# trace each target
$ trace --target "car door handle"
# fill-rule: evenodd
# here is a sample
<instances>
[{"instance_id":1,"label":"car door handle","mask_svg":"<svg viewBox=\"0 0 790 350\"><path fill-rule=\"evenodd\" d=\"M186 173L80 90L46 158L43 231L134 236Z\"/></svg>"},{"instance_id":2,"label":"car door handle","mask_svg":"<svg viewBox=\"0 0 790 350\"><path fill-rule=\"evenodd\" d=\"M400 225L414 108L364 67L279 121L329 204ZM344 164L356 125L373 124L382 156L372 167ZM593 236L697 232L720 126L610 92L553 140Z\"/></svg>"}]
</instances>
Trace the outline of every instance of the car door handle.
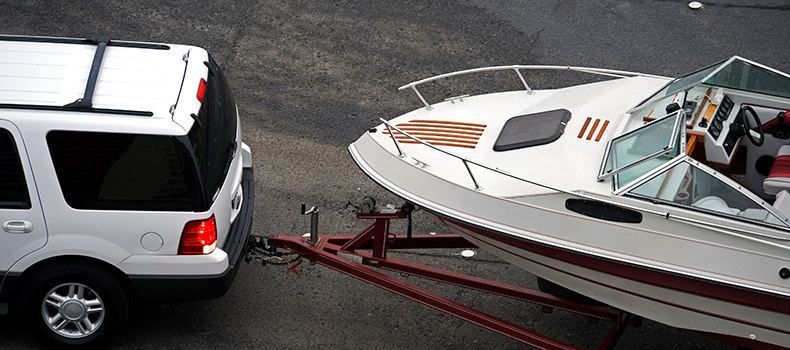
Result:
<instances>
[{"instance_id":1,"label":"car door handle","mask_svg":"<svg viewBox=\"0 0 790 350\"><path fill-rule=\"evenodd\" d=\"M10 233L29 233L33 231L34 227L33 223L29 221L23 220L10 220L2 223L2 227L3 231Z\"/></svg>"}]
</instances>

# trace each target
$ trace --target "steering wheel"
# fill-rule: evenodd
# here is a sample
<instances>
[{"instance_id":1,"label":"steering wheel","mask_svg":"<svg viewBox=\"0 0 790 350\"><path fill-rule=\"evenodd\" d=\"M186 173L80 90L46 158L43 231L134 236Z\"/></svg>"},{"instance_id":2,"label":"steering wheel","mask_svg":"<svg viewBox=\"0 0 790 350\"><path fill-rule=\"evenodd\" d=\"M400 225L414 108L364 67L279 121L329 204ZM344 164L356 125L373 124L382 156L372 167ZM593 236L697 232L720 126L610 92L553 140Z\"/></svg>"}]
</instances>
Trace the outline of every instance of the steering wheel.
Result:
<instances>
[{"instance_id":1,"label":"steering wheel","mask_svg":"<svg viewBox=\"0 0 790 350\"><path fill-rule=\"evenodd\" d=\"M756 112L749 106L743 106L741 110L742 110L743 114L743 118L740 122L740 126L741 132L747 136L752 144L758 147L762 145L765 139L764 131L762 125ZM756 132L750 129L748 123L746 119L747 115L751 115L754 123L756 123L758 131ZM755 135L753 134L758 134L759 138L755 140Z\"/></svg>"}]
</instances>

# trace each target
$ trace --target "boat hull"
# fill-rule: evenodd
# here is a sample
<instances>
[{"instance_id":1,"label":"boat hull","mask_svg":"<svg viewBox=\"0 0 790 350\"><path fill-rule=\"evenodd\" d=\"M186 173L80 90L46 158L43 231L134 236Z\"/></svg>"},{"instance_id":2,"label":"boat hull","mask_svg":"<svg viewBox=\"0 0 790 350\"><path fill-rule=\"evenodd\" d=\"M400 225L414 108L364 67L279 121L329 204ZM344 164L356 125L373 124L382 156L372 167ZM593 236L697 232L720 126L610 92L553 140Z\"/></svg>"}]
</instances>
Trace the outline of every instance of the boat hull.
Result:
<instances>
[{"instance_id":1,"label":"boat hull","mask_svg":"<svg viewBox=\"0 0 790 350\"><path fill-rule=\"evenodd\" d=\"M562 208L567 194L549 193L520 200L489 195L473 186L462 185L432 174L429 169L397 155L397 151L374 141L369 135L364 135L348 148L351 155L363 171L375 181L397 195L431 212L441 222L476 245L527 271L572 290L620 309L675 327L742 338L785 347L790 343L790 298L781 285L774 291L768 290L769 283L755 283L753 287L746 285L744 275L759 281L776 278L774 266L788 263L787 259L732 246L734 241L724 241L714 244L703 235L711 234L707 228L690 229L689 237L682 237L655 230L662 225L671 232L678 223L646 216L644 222L632 225L608 222L578 215ZM772 267L770 273L760 270L749 274L748 265ZM485 181L507 181L479 176ZM700 254L714 260L700 259L692 254Z\"/></svg>"},{"instance_id":2,"label":"boat hull","mask_svg":"<svg viewBox=\"0 0 790 350\"><path fill-rule=\"evenodd\" d=\"M709 333L728 335L737 335L743 338L784 346L790 345L790 337L786 328L786 317L775 315L766 315L764 311L754 309L733 303L720 301L703 296L718 288L720 293L739 294L740 290L726 290L728 287L619 263L513 238L506 234L486 230L436 213L432 213L439 221L474 244L523 269L543 278L612 306L674 327ZM685 285L684 291L668 286L673 284ZM710 308L711 303L718 304Z\"/></svg>"}]
</instances>

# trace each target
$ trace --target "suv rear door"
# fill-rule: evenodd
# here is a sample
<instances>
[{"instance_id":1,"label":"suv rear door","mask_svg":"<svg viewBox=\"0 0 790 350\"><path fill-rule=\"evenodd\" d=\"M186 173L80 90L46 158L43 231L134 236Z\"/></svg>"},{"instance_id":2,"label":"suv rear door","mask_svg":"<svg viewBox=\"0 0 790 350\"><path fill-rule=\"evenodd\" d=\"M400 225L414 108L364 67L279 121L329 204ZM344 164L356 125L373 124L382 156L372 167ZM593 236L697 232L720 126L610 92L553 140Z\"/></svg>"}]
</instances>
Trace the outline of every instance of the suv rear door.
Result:
<instances>
[{"instance_id":1,"label":"suv rear door","mask_svg":"<svg viewBox=\"0 0 790 350\"><path fill-rule=\"evenodd\" d=\"M0 119L0 276L3 281L11 267L22 257L44 246L47 240L47 231L38 194L28 158L25 145L16 126L8 120Z\"/></svg>"}]
</instances>

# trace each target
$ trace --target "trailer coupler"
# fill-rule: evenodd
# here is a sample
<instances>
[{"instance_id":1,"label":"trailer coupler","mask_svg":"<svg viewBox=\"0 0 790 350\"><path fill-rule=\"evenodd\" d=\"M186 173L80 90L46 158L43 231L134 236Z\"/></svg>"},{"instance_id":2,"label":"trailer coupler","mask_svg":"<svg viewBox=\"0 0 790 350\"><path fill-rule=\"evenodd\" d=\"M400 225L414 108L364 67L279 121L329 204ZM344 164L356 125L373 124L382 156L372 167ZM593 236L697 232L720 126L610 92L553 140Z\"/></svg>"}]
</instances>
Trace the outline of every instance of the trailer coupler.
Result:
<instances>
[{"instance_id":1,"label":"trailer coupler","mask_svg":"<svg viewBox=\"0 0 790 350\"><path fill-rule=\"evenodd\" d=\"M257 235L251 235L248 240L245 258L245 262L249 263L254 260L261 262L264 266L268 264L275 265L288 265L289 267L286 273L292 272L297 275L300 275L296 269L301 263L303 256L289 249L280 249L267 245L265 237Z\"/></svg>"}]
</instances>

